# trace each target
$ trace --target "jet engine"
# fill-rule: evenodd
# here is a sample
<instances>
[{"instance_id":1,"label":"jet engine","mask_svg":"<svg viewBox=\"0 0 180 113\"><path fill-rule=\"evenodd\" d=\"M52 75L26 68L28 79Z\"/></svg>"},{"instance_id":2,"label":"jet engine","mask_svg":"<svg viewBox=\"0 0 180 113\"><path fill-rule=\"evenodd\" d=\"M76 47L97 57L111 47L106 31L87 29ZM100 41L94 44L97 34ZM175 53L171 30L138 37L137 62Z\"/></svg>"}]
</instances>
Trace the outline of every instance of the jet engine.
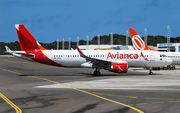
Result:
<instances>
[{"instance_id":1,"label":"jet engine","mask_svg":"<svg viewBox=\"0 0 180 113\"><path fill-rule=\"evenodd\" d=\"M126 63L115 63L117 64L112 64L111 66L111 70L109 70L117 73L126 73L128 70L128 64Z\"/></svg>"},{"instance_id":2,"label":"jet engine","mask_svg":"<svg viewBox=\"0 0 180 113\"><path fill-rule=\"evenodd\" d=\"M89 62L84 62L86 63L81 64L81 67L90 68L91 68L93 64Z\"/></svg>"}]
</instances>

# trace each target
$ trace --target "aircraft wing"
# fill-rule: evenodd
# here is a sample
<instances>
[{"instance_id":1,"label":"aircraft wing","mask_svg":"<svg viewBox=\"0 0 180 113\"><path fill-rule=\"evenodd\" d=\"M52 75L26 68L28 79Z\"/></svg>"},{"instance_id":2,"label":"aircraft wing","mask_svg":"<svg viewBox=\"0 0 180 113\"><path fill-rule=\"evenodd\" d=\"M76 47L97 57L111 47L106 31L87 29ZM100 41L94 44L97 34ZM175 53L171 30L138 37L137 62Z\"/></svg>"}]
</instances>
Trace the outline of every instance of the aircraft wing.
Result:
<instances>
[{"instance_id":1,"label":"aircraft wing","mask_svg":"<svg viewBox=\"0 0 180 113\"><path fill-rule=\"evenodd\" d=\"M85 58L87 62L91 62L93 65L93 67L100 67L105 68L112 67L110 66L114 63L118 63L115 61L110 60L106 59L108 60L102 59L92 58L87 56L79 49L77 45L76 44L76 49L77 49L81 57Z\"/></svg>"}]
</instances>

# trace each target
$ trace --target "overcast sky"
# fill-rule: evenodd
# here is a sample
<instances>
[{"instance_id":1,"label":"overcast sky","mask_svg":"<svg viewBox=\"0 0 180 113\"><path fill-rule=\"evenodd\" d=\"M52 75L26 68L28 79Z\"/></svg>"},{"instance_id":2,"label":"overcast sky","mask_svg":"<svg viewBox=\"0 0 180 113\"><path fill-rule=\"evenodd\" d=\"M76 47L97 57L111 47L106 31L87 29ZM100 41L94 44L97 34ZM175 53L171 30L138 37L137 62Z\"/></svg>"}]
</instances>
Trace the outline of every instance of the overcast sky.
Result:
<instances>
[{"instance_id":1,"label":"overcast sky","mask_svg":"<svg viewBox=\"0 0 180 113\"><path fill-rule=\"evenodd\" d=\"M138 32L140 36L144 36L144 30L146 27L148 31L148 35L160 35L167 36L167 26L170 25L171 31L171 37L175 37L180 36L180 0L0 0L0 41L7 42L11 42L18 41L18 39L15 28L14 24L23 24L39 42L48 43L55 41L58 39L61 41L63 37L66 42L70 36L72 41L76 41L78 35L80 39L86 40L86 36L89 35L89 39L91 39L99 34L102 35L108 35L112 32L118 34L125 35L128 28L134 28Z\"/></svg>"}]
</instances>

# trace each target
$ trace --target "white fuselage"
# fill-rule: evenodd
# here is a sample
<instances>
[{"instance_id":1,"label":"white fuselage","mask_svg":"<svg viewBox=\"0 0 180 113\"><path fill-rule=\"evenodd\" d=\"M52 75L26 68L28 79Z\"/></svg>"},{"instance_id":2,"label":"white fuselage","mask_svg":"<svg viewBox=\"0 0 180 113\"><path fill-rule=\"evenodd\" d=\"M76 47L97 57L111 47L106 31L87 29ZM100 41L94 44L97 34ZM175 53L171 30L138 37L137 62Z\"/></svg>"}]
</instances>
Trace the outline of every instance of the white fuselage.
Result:
<instances>
[{"instance_id":1,"label":"white fuselage","mask_svg":"<svg viewBox=\"0 0 180 113\"><path fill-rule=\"evenodd\" d=\"M180 65L180 52L160 52L160 53L165 55L169 58L172 59L172 65Z\"/></svg>"},{"instance_id":2,"label":"white fuselage","mask_svg":"<svg viewBox=\"0 0 180 113\"><path fill-rule=\"evenodd\" d=\"M172 61L169 58L165 57L160 57L160 52L151 51L147 50L141 51L135 50L137 51L131 50L133 51L129 50L83 50L85 51L81 51L87 56L96 59L101 59L105 61L109 61L113 63L124 61L125 61L128 63L128 67L163 67L171 64ZM42 50L42 53L50 59L55 62L61 65L68 67L81 67L81 63L82 64L86 62L86 59L81 57L77 50ZM143 56L140 54L143 53ZM147 58L146 60L144 59Z\"/></svg>"}]
</instances>

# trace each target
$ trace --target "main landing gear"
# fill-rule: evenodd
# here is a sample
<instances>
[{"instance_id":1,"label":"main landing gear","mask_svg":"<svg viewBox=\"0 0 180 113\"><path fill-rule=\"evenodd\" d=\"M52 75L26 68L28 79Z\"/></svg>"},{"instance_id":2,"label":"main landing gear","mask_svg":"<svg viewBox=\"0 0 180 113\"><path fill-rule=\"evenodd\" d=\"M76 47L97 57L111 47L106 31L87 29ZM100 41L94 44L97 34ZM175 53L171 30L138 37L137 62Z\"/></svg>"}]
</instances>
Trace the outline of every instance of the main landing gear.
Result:
<instances>
[{"instance_id":1,"label":"main landing gear","mask_svg":"<svg viewBox=\"0 0 180 113\"><path fill-rule=\"evenodd\" d=\"M149 75L153 75L152 68L150 66L149 71Z\"/></svg>"},{"instance_id":2,"label":"main landing gear","mask_svg":"<svg viewBox=\"0 0 180 113\"><path fill-rule=\"evenodd\" d=\"M95 76L100 76L101 74L101 73L97 67L93 74Z\"/></svg>"}]
</instances>

